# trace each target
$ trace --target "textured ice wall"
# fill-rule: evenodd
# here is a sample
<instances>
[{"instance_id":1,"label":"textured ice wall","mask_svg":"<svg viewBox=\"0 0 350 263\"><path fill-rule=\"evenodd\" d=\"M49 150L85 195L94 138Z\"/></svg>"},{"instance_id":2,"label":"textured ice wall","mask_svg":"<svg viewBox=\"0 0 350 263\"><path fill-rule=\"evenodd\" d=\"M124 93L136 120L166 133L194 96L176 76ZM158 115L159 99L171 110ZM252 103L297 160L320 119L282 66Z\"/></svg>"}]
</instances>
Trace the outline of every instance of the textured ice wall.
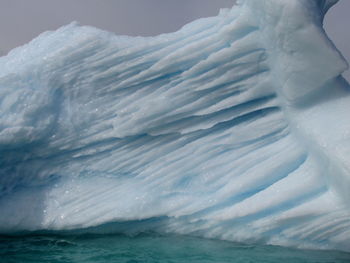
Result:
<instances>
[{"instance_id":1,"label":"textured ice wall","mask_svg":"<svg viewBox=\"0 0 350 263\"><path fill-rule=\"evenodd\" d=\"M302 247L350 249L349 173L350 125L348 114L350 109L349 86L340 76L348 65L322 30L324 12L336 1L296 0L244 0L230 10L222 10L219 16L195 21L177 32L152 38L118 36L90 27L83 27L73 23L54 32L46 32L28 44L14 50L0 61L0 233L42 230L136 233L140 231L187 234L245 242L255 242Z\"/></svg>"}]
</instances>

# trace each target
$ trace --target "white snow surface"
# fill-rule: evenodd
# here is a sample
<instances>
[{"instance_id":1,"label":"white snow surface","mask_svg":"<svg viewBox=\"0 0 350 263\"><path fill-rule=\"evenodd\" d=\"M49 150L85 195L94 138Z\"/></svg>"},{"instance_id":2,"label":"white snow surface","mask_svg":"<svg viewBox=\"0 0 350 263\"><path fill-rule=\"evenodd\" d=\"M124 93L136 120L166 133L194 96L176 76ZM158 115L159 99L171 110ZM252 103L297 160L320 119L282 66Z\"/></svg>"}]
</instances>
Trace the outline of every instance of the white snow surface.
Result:
<instances>
[{"instance_id":1,"label":"white snow surface","mask_svg":"<svg viewBox=\"0 0 350 263\"><path fill-rule=\"evenodd\" d=\"M177 32L150 38L119 36L93 28L72 23L53 32L45 32L29 43L12 51L0 61L0 233L11 234L44 230L65 233L119 233L134 234L145 231L191 235L250 243L258 243L310 248L350 250L350 87L341 76L348 64L327 37L321 25L327 9L337 1L297 0L242 0L231 9L223 9L218 16L192 22Z\"/></svg>"}]
</instances>

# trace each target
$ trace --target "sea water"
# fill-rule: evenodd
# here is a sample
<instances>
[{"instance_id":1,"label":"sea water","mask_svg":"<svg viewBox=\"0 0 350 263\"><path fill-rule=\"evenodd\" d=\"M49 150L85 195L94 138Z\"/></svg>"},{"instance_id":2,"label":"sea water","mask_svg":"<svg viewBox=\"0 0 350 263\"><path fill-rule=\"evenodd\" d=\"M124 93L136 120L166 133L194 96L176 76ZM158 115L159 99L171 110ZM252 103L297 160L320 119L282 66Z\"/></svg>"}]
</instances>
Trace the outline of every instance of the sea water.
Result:
<instances>
[{"instance_id":1,"label":"sea water","mask_svg":"<svg viewBox=\"0 0 350 263\"><path fill-rule=\"evenodd\" d=\"M0 263L38 262L63 263L67 262L102 263L116 262L121 263L155 262L188 263L216 263L221 262L244 263L254 262L273 263L302 263L343 263L350 262L350 253L334 251L301 250L271 246L246 245L223 241L202 239L193 237L173 236L161 236L152 234L133 237L121 235L86 235L68 236L46 235L36 236L0 237Z\"/></svg>"}]
</instances>

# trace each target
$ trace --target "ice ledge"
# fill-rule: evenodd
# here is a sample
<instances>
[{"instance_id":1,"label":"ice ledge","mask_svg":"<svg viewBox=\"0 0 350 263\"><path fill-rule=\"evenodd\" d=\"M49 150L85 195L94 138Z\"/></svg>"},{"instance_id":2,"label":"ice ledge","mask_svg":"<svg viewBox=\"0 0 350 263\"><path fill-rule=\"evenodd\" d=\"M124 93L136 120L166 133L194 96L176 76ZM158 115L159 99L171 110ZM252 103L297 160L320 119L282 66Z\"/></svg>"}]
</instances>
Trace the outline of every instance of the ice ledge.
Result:
<instances>
[{"instance_id":1,"label":"ice ledge","mask_svg":"<svg viewBox=\"0 0 350 263\"><path fill-rule=\"evenodd\" d=\"M341 75L348 67L347 62L328 37L325 32L322 25L324 16L327 10L338 1L334 0L324 1L296 0L268 0L264 1L254 0L242 0L237 2L241 7L242 16L248 13L249 22L260 28L263 44L270 53L270 64L273 65L273 74L281 80L276 88L277 92L281 93L286 100L288 104L297 104L302 100L311 95L312 96L329 81Z\"/></svg>"},{"instance_id":2,"label":"ice ledge","mask_svg":"<svg viewBox=\"0 0 350 263\"><path fill-rule=\"evenodd\" d=\"M8 129L0 141L3 165L0 178L4 195L0 202L0 232L8 233L24 230L87 228L111 222L132 222L158 218L172 218L173 222L163 226L156 222L145 229L185 234L198 233L203 236L237 241L304 246L309 245L350 250L350 225L348 208L343 208L347 195L341 200L329 190L324 178L334 179L336 193L346 193L348 182L347 142L349 142L348 113L347 83L339 83L338 89L332 80L341 73L346 64L322 30L323 13L331 5L329 1L246 1L229 11L223 11L220 17L193 22L178 32L148 39L120 37L89 27L67 26L55 32L45 34L1 60L0 85L3 97L1 125ZM324 91L338 90L342 103L329 96ZM280 98L291 106L289 115L282 111ZM325 95L324 101L315 99L317 93ZM298 138L289 130L298 131ZM300 104L308 98L308 103Z\"/></svg>"}]
</instances>

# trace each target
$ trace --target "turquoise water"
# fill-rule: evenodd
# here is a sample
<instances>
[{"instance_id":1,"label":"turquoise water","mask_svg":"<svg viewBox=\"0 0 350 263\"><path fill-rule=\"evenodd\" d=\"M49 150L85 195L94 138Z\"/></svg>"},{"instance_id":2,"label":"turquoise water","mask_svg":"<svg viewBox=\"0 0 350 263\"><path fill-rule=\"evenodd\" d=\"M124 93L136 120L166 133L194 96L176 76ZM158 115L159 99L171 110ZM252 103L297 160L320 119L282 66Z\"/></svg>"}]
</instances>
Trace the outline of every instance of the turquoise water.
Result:
<instances>
[{"instance_id":1,"label":"turquoise water","mask_svg":"<svg viewBox=\"0 0 350 263\"><path fill-rule=\"evenodd\" d=\"M350 254L336 251L319 251L299 250L268 246L257 246L236 244L230 242L210 240L189 237L145 235L136 237L131 237L115 235L105 236L37 236L15 237L0 237L0 262L5 263L32 262L39 263L43 262L58 263L70 262L101 263L117 262L124 263L154 262L171 263L221 263L225 262L240 263L253 263L257 262L268 263L280 262L287 263L317 263L350 263Z\"/></svg>"}]
</instances>

